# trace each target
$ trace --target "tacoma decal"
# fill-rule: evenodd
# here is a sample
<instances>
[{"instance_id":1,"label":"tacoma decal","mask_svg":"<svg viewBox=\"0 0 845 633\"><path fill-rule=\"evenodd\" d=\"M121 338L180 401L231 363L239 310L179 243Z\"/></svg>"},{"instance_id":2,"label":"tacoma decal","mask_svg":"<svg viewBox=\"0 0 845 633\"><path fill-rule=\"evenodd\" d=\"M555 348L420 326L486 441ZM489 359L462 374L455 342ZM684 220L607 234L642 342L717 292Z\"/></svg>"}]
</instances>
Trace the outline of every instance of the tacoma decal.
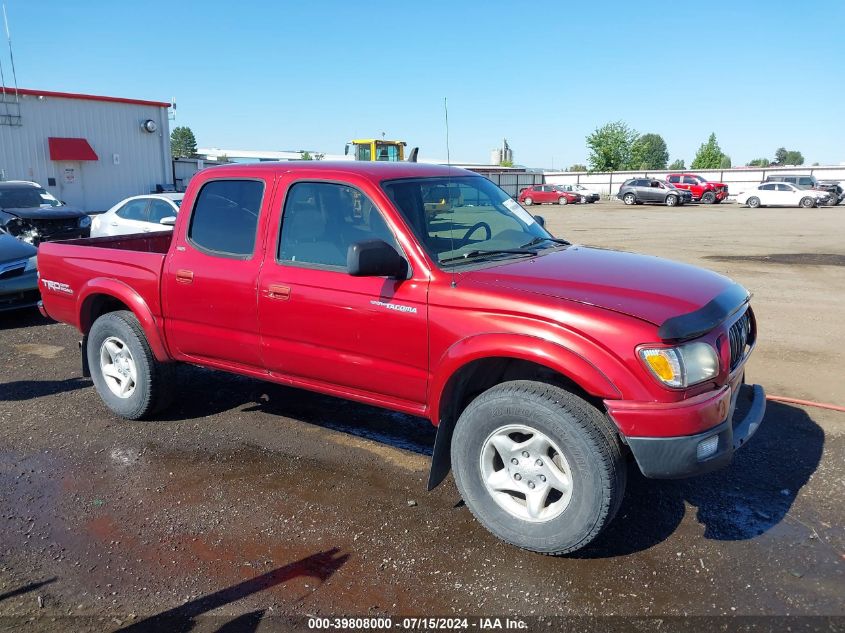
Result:
<instances>
[{"instance_id":1,"label":"tacoma decal","mask_svg":"<svg viewBox=\"0 0 845 633\"><path fill-rule=\"evenodd\" d=\"M400 304L388 303L377 300L371 300L370 303L375 306L381 307L399 312L415 314L417 313L417 307L402 305Z\"/></svg>"}]
</instances>

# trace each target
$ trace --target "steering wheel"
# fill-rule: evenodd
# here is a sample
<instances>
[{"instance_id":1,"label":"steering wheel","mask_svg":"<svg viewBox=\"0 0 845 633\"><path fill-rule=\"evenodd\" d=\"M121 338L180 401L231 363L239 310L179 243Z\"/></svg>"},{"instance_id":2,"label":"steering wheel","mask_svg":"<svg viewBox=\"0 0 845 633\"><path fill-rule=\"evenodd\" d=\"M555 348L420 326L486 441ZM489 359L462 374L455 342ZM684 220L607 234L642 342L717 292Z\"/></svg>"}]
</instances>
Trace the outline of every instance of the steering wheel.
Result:
<instances>
[{"instance_id":1,"label":"steering wheel","mask_svg":"<svg viewBox=\"0 0 845 633\"><path fill-rule=\"evenodd\" d=\"M475 232L479 229L483 228L485 231L485 239L489 241L492 237L492 233L491 228L487 223L483 222L478 222L467 230L463 237L462 241L466 244L469 240L469 237Z\"/></svg>"}]
</instances>

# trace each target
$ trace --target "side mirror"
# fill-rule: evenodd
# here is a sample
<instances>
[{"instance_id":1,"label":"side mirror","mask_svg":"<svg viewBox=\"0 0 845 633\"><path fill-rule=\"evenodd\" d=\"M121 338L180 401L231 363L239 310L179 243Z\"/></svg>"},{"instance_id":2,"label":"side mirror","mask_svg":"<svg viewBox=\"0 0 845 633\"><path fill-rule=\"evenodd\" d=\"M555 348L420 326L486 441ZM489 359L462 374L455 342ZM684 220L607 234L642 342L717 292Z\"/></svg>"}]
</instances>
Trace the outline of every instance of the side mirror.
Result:
<instances>
[{"instance_id":1,"label":"side mirror","mask_svg":"<svg viewBox=\"0 0 845 633\"><path fill-rule=\"evenodd\" d=\"M545 219L544 217L539 215L535 215L534 218L537 223L542 227L545 227Z\"/></svg>"},{"instance_id":2,"label":"side mirror","mask_svg":"<svg viewBox=\"0 0 845 633\"><path fill-rule=\"evenodd\" d=\"M397 279L406 279L408 272L408 263L393 247L378 238L354 243L348 247L347 256L347 271L349 275L361 277L370 276L384 276Z\"/></svg>"},{"instance_id":3,"label":"side mirror","mask_svg":"<svg viewBox=\"0 0 845 633\"><path fill-rule=\"evenodd\" d=\"M169 216L161 219L159 223L162 225L169 226L174 226L176 221L176 217L174 216Z\"/></svg>"},{"instance_id":4,"label":"side mirror","mask_svg":"<svg viewBox=\"0 0 845 633\"><path fill-rule=\"evenodd\" d=\"M345 146L344 155L348 155L349 153L350 148L349 144L346 144Z\"/></svg>"}]
</instances>

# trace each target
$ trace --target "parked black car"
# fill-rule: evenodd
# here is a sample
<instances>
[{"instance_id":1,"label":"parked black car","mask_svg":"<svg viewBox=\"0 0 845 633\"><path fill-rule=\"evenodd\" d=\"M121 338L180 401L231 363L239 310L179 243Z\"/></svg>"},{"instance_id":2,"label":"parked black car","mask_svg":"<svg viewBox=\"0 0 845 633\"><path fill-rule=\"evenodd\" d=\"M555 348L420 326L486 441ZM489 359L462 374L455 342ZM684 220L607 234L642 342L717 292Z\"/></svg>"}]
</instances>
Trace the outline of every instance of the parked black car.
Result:
<instances>
[{"instance_id":1,"label":"parked black car","mask_svg":"<svg viewBox=\"0 0 845 633\"><path fill-rule=\"evenodd\" d=\"M692 195L690 191L679 189L666 181L650 178L634 178L623 183L616 197L622 200L628 205L647 203L658 203L670 206L682 205L692 201Z\"/></svg>"},{"instance_id":2,"label":"parked black car","mask_svg":"<svg viewBox=\"0 0 845 633\"><path fill-rule=\"evenodd\" d=\"M784 182L792 184L802 189L813 189L827 192L829 196L825 204L833 206L837 205L845 199L845 191L839 182L835 181L818 181L815 176L808 174L784 174L776 175L767 175L763 182Z\"/></svg>"},{"instance_id":3,"label":"parked black car","mask_svg":"<svg viewBox=\"0 0 845 633\"><path fill-rule=\"evenodd\" d=\"M36 183L25 181L2 181L0 185L0 226L13 236L35 246L44 241L88 237L90 233L91 220L87 213L64 204Z\"/></svg>"},{"instance_id":4,"label":"parked black car","mask_svg":"<svg viewBox=\"0 0 845 633\"><path fill-rule=\"evenodd\" d=\"M36 305L40 297L38 286L36 248L19 240L0 229L0 311L29 307Z\"/></svg>"}]
</instances>

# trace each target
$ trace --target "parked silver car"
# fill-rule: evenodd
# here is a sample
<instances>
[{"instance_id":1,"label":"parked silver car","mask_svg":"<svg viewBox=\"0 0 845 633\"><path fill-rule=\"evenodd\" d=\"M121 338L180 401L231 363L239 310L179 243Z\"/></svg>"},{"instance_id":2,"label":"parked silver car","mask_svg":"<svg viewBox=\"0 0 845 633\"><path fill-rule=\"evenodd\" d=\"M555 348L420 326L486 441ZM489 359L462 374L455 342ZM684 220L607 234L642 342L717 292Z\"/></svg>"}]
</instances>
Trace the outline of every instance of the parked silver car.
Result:
<instances>
[{"instance_id":1,"label":"parked silver car","mask_svg":"<svg viewBox=\"0 0 845 633\"><path fill-rule=\"evenodd\" d=\"M691 192L679 189L665 181L652 178L633 178L623 183L616 197L620 199L627 205L641 204L645 203L662 204L669 206L683 205L692 201L692 196Z\"/></svg>"}]
</instances>

